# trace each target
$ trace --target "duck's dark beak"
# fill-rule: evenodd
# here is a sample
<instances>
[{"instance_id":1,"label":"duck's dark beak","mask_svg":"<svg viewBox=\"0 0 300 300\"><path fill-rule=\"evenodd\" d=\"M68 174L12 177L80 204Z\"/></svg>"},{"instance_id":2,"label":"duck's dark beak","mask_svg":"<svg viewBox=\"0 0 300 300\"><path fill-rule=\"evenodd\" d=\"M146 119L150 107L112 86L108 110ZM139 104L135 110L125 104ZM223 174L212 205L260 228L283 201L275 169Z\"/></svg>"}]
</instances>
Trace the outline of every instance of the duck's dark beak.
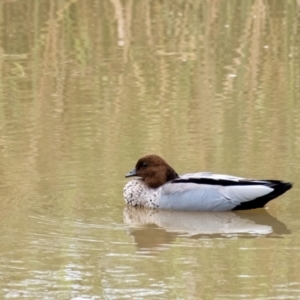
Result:
<instances>
[{"instance_id":1,"label":"duck's dark beak","mask_svg":"<svg viewBox=\"0 0 300 300\"><path fill-rule=\"evenodd\" d=\"M125 175L125 178L134 176L138 176L137 175L135 167L134 169L130 171L130 172Z\"/></svg>"}]
</instances>

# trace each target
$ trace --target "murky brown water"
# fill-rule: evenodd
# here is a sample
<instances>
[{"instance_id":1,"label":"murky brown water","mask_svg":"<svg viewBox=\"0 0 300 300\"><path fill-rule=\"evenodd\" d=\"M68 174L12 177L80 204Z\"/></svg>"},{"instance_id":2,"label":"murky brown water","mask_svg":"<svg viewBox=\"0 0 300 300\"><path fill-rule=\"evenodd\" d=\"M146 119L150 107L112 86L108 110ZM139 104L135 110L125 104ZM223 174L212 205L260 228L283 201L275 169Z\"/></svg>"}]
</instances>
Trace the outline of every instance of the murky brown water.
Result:
<instances>
[{"instance_id":1,"label":"murky brown water","mask_svg":"<svg viewBox=\"0 0 300 300\"><path fill-rule=\"evenodd\" d=\"M300 205L298 180L300 173L300 1L194 1L44 0L39 1L1 0L0 5L0 200L0 299L29 299L300 299ZM281 179L294 182L294 189L269 204L267 210L216 214L202 213L156 212L125 207L121 191L126 181L123 175L131 169L139 157L152 153L160 154L179 172L208 171L251 177Z\"/></svg>"}]
</instances>

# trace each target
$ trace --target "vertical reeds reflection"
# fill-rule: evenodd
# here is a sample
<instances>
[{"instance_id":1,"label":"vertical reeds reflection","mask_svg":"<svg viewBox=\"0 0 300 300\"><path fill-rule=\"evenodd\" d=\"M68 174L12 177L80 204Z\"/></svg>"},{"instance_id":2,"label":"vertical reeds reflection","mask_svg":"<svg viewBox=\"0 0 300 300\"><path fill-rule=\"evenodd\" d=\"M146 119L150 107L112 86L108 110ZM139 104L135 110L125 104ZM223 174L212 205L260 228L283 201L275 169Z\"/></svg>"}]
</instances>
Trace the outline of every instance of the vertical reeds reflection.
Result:
<instances>
[{"instance_id":1,"label":"vertical reeds reflection","mask_svg":"<svg viewBox=\"0 0 300 300\"><path fill-rule=\"evenodd\" d=\"M227 0L165 0L161 1L139 0L0 0L0 197L0 207L3 263L13 276L7 280L8 290L32 283L35 292L38 282L48 298L50 285L60 296L62 285L67 288L73 284L61 270L70 270L69 263L75 261L80 271L87 270L84 276L88 293L110 297L128 296L128 289L134 288L138 299L142 292L164 291L166 298L197 298L206 293L225 298L232 291L236 292L231 298L245 294L244 287L250 292L257 288L256 295L278 296L274 284L284 281L299 282L298 269L286 266L296 266L298 245L294 238L273 239L231 240L175 240L176 246L171 248L174 238L163 242L170 248L157 261L136 255L133 244L126 235L122 221L124 175L140 156L149 153L162 154L179 173L203 170L228 173L243 176L279 178L296 182L300 172L300 122L299 1ZM278 204L285 215L297 227L295 218L297 185L291 192L273 204L273 209ZM10 259L22 264L22 269L11 269ZM74 286L81 288L84 282L75 277ZM37 282L39 269L47 274ZM250 274L246 281L237 277L241 274ZM132 281L132 274L140 281Z\"/></svg>"},{"instance_id":2,"label":"vertical reeds reflection","mask_svg":"<svg viewBox=\"0 0 300 300\"><path fill-rule=\"evenodd\" d=\"M299 3L295 1L137 1L97 0L79 1L36 1L1 1L0 8L2 34L1 39L1 81L0 85L2 137L1 144L7 159L1 162L5 171L15 173L14 168L5 168L7 164L20 167L19 161L26 162L38 173L48 172L60 172L76 158L76 165L72 165L72 172L79 174L84 165L99 157L103 169L115 169L114 166L124 164L122 157L132 160L145 153L156 152L173 159L177 158L198 169L230 170L240 172L245 168L254 173L257 161L270 161L260 166L270 175L283 172L291 157L299 158L299 102L297 98L299 94ZM278 171L277 161L282 161L282 168ZM65 155L71 160L66 162Z\"/></svg>"}]
</instances>

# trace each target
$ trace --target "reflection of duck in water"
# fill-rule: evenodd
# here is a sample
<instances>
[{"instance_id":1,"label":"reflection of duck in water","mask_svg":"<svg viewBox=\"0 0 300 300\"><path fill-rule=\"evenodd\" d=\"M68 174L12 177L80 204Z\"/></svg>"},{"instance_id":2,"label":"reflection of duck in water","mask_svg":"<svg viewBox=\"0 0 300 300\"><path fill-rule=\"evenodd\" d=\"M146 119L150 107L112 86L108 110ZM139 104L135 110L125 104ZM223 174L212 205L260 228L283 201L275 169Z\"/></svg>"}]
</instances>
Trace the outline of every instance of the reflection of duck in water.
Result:
<instances>
[{"instance_id":1,"label":"reflection of duck in water","mask_svg":"<svg viewBox=\"0 0 300 300\"><path fill-rule=\"evenodd\" d=\"M281 195L291 188L292 184L276 180L254 180L225 175L206 173L197 173L178 176L174 169L167 164L163 159L156 155L149 155L140 159L137 163L135 169L128 173L125 177L137 176L141 179L132 180L125 185L124 190L124 197L127 204L134 206L141 206L153 208L190 211L219 211L242 210L258 208L262 207L271 200Z\"/></svg>"},{"instance_id":2,"label":"reflection of duck in water","mask_svg":"<svg viewBox=\"0 0 300 300\"><path fill-rule=\"evenodd\" d=\"M268 235L272 234L272 236L281 235L290 233L286 226L268 213L266 210L258 210L254 212L247 211L239 212L185 212L161 210L156 210L145 208L138 208L127 206L124 210L124 222L130 226L130 234L133 235L140 248L148 248L170 243L179 235L192 237L199 236L209 236L214 237L229 236L252 237L263 235Z\"/></svg>"}]
</instances>

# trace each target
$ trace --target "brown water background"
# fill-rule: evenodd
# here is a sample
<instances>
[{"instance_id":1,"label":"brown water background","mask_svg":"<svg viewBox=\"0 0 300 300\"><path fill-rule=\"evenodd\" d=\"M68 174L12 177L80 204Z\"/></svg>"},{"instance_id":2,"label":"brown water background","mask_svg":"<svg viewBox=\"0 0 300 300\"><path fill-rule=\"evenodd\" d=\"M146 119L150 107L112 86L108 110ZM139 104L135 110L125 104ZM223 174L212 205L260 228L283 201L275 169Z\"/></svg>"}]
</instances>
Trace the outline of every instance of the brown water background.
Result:
<instances>
[{"instance_id":1,"label":"brown water background","mask_svg":"<svg viewBox=\"0 0 300 300\"><path fill-rule=\"evenodd\" d=\"M258 0L241 1L123 0L0 0L0 299L288 299L300 299L300 201L299 197L300 151L300 1ZM122 191L126 181L124 176L141 156L152 153L161 154L179 173L209 171L255 178L278 179L294 182L294 189L268 204L268 209L241 213L205 214L156 213L125 208Z\"/></svg>"}]
</instances>

